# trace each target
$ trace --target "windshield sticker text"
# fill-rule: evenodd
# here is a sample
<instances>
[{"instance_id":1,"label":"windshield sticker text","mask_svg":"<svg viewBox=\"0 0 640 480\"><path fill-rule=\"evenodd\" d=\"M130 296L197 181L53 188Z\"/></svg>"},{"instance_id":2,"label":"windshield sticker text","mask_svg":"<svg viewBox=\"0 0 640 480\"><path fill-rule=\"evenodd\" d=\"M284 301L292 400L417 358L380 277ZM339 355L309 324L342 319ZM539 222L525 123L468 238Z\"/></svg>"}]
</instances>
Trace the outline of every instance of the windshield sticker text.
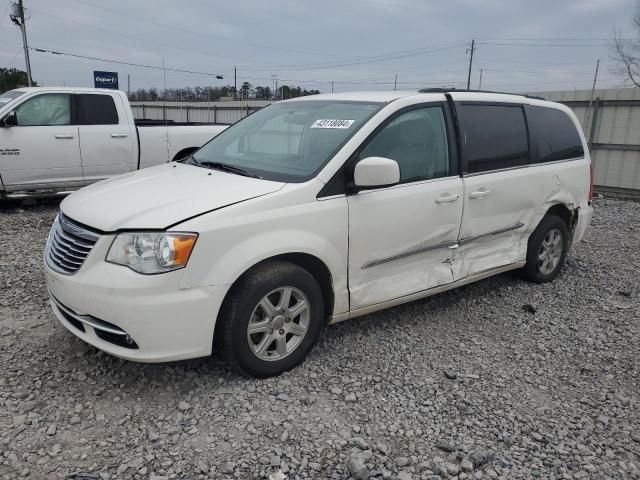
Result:
<instances>
[{"instance_id":1,"label":"windshield sticker text","mask_svg":"<svg viewBox=\"0 0 640 480\"><path fill-rule=\"evenodd\" d=\"M351 127L355 120L328 119L318 119L312 124L310 128L336 129L347 129Z\"/></svg>"}]
</instances>

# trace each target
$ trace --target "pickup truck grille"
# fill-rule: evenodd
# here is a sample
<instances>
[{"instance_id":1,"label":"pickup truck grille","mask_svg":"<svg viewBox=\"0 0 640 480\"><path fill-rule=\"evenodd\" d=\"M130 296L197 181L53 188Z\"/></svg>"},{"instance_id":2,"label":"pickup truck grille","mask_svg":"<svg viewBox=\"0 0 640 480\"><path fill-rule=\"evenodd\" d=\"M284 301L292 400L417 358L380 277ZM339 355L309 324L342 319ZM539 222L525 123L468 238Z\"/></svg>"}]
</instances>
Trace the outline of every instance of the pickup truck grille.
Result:
<instances>
[{"instance_id":1,"label":"pickup truck grille","mask_svg":"<svg viewBox=\"0 0 640 480\"><path fill-rule=\"evenodd\" d=\"M49 266L54 270L60 273L68 275L74 274L79 269L97 241L99 237L95 232L88 230L60 213L56 218L51 229L47 242L45 254L46 260Z\"/></svg>"}]
</instances>

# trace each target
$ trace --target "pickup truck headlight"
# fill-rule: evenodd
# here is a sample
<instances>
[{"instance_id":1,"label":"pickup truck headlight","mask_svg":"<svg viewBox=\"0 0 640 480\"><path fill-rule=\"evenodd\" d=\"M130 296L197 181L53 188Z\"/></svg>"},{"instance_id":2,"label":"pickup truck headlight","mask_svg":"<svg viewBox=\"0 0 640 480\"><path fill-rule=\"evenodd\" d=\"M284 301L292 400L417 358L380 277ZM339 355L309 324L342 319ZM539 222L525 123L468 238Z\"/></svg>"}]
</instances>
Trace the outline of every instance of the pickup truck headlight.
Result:
<instances>
[{"instance_id":1,"label":"pickup truck headlight","mask_svg":"<svg viewBox=\"0 0 640 480\"><path fill-rule=\"evenodd\" d=\"M137 272L144 274L156 274L175 270L185 267L197 238L196 233L134 232L126 232L118 235L114 240L106 257L106 261L120 265L126 266Z\"/></svg>"}]
</instances>

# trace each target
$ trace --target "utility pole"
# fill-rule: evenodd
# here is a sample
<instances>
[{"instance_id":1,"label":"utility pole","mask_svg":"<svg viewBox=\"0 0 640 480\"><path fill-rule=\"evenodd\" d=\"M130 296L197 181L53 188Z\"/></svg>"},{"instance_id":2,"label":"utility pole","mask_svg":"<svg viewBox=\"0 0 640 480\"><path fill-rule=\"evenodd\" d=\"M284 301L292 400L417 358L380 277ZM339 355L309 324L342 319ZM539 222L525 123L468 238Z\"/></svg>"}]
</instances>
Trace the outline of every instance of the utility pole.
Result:
<instances>
[{"instance_id":1,"label":"utility pole","mask_svg":"<svg viewBox=\"0 0 640 480\"><path fill-rule=\"evenodd\" d=\"M471 75L472 67L473 57L475 49L475 41L473 38L471 44L471 48L466 51L471 53L470 54L469 67L468 71L467 90L471 89L470 88Z\"/></svg>"},{"instance_id":2,"label":"utility pole","mask_svg":"<svg viewBox=\"0 0 640 480\"><path fill-rule=\"evenodd\" d=\"M128 74L127 77L127 93L128 99L130 96L130 74Z\"/></svg>"},{"instance_id":3,"label":"utility pole","mask_svg":"<svg viewBox=\"0 0 640 480\"><path fill-rule=\"evenodd\" d=\"M591 114L592 106L598 73L600 60L598 58L597 60L592 87L591 94L589 102L587 111L585 113L584 126L584 131L587 132L587 124L589 119L591 119Z\"/></svg>"},{"instance_id":4,"label":"utility pole","mask_svg":"<svg viewBox=\"0 0 640 480\"><path fill-rule=\"evenodd\" d=\"M237 96L237 69L238 68L234 67L234 100L236 100Z\"/></svg>"},{"instance_id":5,"label":"utility pole","mask_svg":"<svg viewBox=\"0 0 640 480\"><path fill-rule=\"evenodd\" d=\"M27 83L30 88L32 85L32 79L30 62L29 55L29 49L27 39L24 10L23 0L18 0L18 3L12 3L12 12L10 15L11 20L18 26L20 27L22 35L25 60L27 75Z\"/></svg>"},{"instance_id":6,"label":"utility pole","mask_svg":"<svg viewBox=\"0 0 640 480\"><path fill-rule=\"evenodd\" d=\"M483 69L480 69L479 85L478 89L481 90L482 88L482 83Z\"/></svg>"},{"instance_id":7,"label":"utility pole","mask_svg":"<svg viewBox=\"0 0 640 480\"><path fill-rule=\"evenodd\" d=\"M332 80L331 85L331 93L334 93L334 83Z\"/></svg>"},{"instance_id":8,"label":"utility pole","mask_svg":"<svg viewBox=\"0 0 640 480\"><path fill-rule=\"evenodd\" d=\"M394 91L397 90L397 79L398 75L396 74L395 73L394 87Z\"/></svg>"}]
</instances>

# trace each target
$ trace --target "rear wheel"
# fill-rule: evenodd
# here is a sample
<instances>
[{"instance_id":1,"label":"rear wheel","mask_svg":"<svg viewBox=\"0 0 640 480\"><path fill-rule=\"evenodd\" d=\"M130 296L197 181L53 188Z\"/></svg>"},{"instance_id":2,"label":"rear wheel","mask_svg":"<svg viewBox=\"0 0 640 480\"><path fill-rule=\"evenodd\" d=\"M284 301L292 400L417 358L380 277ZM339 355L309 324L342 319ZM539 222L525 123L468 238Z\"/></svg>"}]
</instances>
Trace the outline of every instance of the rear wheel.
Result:
<instances>
[{"instance_id":1,"label":"rear wheel","mask_svg":"<svg viewBox=\"0 0 640 480\"><path fill-rule=\"evenodd\" d=\"M527 255L527 262L521 271L522 277L530 281L538 283L548 282L554 279L560 271L565 261L568 247L569 232L566 223L560 218L553 215L545 216L529 239Z\"/></svg>"},{"instance_id":2,"label":"rear wheel","mask_svg":"<svg viewBox=\"0 0 640 480\"><path fill-rule=\"evenodd\" d=\"M257 377L266 377L276 375L292 368L302 362L317 340L324 323L324 308L322 291L313 276L306 270L290 262L272 261L259 266L236 285L225 302L219 321L223 322L221 331L225 356L229 362L244 372Z\"/></svg>"}]
</instances>

